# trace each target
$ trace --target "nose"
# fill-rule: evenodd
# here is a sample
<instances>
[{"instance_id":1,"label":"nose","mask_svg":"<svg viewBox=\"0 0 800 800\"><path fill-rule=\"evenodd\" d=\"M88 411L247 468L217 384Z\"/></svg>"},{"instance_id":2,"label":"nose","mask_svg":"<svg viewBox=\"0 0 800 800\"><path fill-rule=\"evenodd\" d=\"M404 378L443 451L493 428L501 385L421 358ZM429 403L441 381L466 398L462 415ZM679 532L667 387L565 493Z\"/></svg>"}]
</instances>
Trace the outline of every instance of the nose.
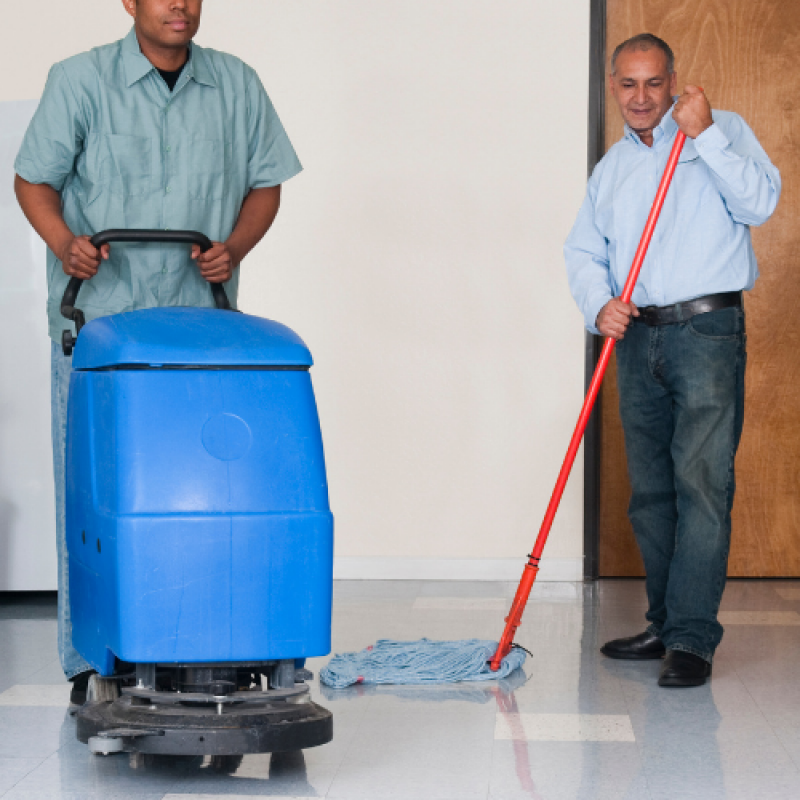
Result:
<instances>
[{"instance_id":1,"label":"nose","mask_svg":"<svg viewBox=\"0 0 800 800\"><path fill-rule=\"evenodd\" d=\"M644 84L638 84L636 88L634 97L636 102L639 104L645 104L647 97L646 92L646 88Z\"/></svg>"}]
</instances>

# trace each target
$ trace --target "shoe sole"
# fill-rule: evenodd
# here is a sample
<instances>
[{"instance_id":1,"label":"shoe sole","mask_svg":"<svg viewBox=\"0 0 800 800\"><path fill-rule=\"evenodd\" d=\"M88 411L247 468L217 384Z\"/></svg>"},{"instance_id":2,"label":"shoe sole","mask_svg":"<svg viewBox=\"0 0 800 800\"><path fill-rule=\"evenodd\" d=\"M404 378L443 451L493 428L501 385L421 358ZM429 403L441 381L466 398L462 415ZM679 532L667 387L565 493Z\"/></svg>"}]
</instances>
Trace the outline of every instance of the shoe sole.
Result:
<instances>
[{"instance_id":1,"label":"shoe sole","mask_svg":"<svg viewBox=\"0 0 800 800\"><path fill-rule=\"evenodd\" d=\"M629 654L616 651L610 651L603 647L599 651L607 657L618 660L654 660L663 658L666 652L665 650L646 654Z\"/></svg>"},{"instance_id":2,"label":"shoe sole","mask_svg":"<svg viewBox=\"0 0 800 800\"><path fill-rule=\"evenodd\" d=\"M701 686L705 684L707 680L707 676L702 678L687 680L689 679L667 678L658 680L658 685L665 688L687 688Z\"/></svg>"}]
</instances>

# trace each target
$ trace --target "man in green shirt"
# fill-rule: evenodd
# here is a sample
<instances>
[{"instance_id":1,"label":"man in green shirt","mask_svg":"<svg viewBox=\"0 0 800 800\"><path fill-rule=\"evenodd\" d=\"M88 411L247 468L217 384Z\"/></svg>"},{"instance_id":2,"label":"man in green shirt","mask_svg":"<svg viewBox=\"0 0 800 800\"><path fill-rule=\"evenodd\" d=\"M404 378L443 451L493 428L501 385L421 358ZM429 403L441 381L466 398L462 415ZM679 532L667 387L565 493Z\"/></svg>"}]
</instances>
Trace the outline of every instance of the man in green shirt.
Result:
<instances>
[{"instance_id":1,"label":"man in green shirt","mask_svg":"<svg viewBox=\"0 0 800 800\"><path fill-rule=\"evenodd\" d=\"M200 23L202 0L122 0L135 25L125 39L67 59L52 67L42 98L15 162L15 188L22 210L47 245L48 313L52 350L53 439L59 561L59 651L66 676L74 681L73 700L81 703L90 668L72 646L68 594L68 569L64 530L64 459L68 385L71 362L57 345L63 330L73 325L60 315L60 302L70 277L85 279L78 301L87 319L153 306L214 306L209 282L223 283L232 306L237 306L238 265L269 229L279 209L281 185L302 168L256 72L234 56L199 47L192 42ZM177 245L116 244L96 249L90 243L91 234L110 228L188 229L201 231L214 242L207 253Z\"/></svg>"}]
</instances>

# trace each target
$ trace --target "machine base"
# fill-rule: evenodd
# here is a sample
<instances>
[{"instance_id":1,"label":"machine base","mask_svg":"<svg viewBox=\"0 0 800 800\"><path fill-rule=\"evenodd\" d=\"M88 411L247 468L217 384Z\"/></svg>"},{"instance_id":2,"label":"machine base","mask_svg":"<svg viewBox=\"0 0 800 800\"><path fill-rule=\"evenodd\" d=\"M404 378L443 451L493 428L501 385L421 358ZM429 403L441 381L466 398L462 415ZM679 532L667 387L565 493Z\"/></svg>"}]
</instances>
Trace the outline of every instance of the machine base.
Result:
<instances>
[{"instance_id":1,"label":"machine base","mask_svg":"<svg viewBox=\"0 0 800 800\"><path fill-rule=\"evenodd\" d=\"M255 753L294 751L321 745L331 741L333 734L332 712L310 701L296 703L279 700L221 707L174 704L139 705L135 697L125 695L111 702L89 702L77 711L77 738L88 745L93 753L102 754L117 752L180 755L239 755Z\"/></svg>"}]
</instances>

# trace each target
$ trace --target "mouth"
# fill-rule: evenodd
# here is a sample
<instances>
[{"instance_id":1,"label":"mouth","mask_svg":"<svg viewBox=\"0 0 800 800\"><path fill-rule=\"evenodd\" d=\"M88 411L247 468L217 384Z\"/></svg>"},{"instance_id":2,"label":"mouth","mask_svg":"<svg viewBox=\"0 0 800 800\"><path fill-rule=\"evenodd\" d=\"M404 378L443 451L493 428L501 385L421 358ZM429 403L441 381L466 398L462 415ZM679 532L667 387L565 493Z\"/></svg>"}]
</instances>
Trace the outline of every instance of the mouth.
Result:
<instances>
[{"instance_id":1,"label":"mouth","mask_svg":"<svg viewBox=\"0 0 800 800\"><path fill-rule=\"evenodd\" d=\"M177 19L173 20L169 20L166 24L174 31L178 32L182 32L187 30L189 26L188 20L182 19Z\"/></svg>"}]
</instances>

